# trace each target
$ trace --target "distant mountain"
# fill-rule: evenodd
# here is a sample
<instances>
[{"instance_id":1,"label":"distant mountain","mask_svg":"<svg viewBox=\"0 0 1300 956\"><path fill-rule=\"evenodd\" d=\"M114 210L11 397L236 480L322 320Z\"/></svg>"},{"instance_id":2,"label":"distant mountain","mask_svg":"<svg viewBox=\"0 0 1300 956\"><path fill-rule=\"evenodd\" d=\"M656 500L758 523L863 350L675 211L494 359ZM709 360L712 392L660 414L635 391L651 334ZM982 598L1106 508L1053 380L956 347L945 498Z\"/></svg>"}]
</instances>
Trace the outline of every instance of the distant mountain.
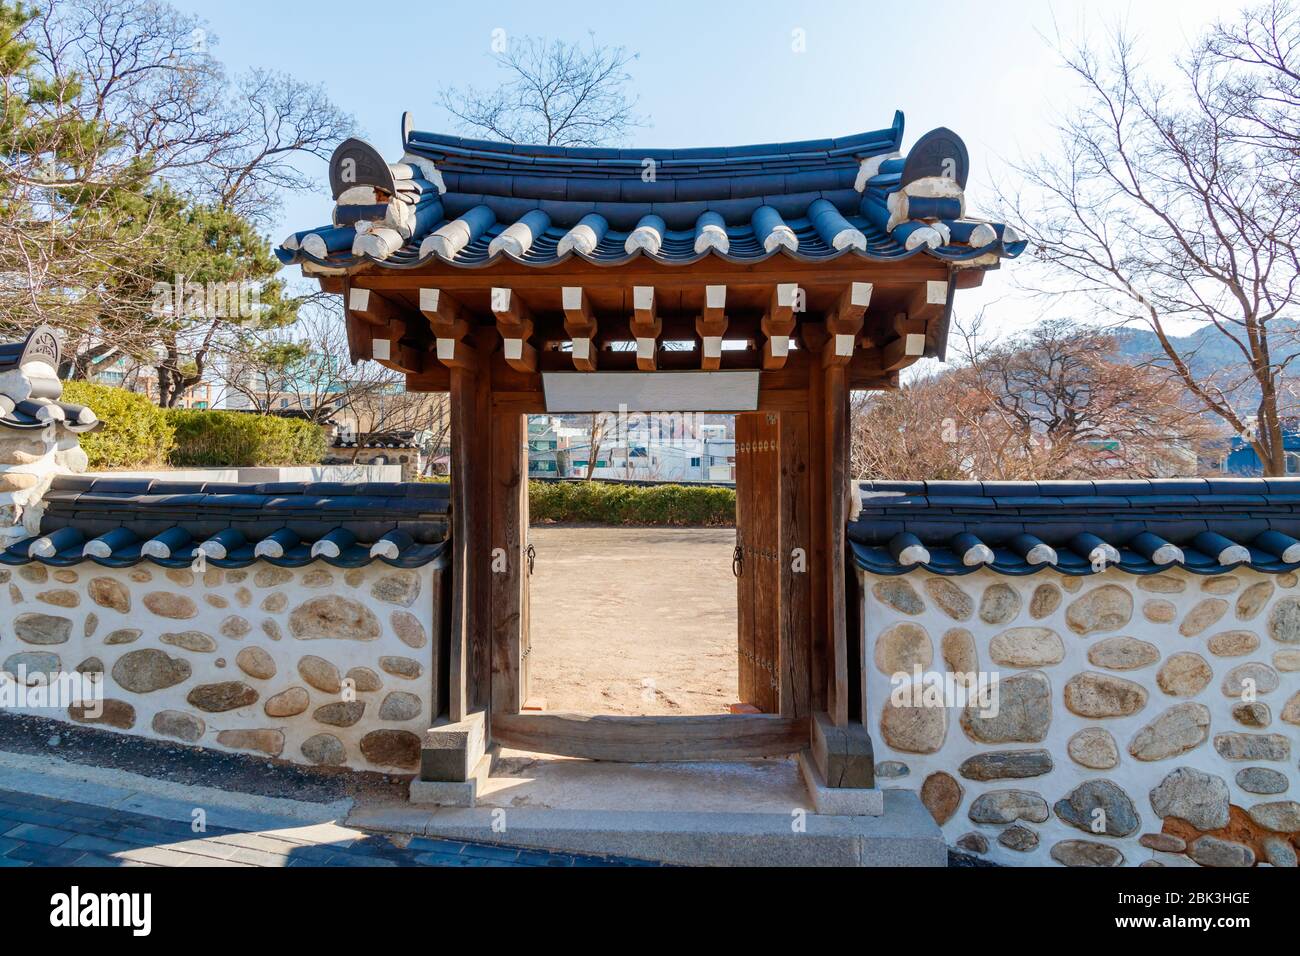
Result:
<instances>
[{"instance_id":1,"label":"distant mountain","mask_svg":"<svg viewBox=\"0 0 1300 956\"><path fill-rule=\"evenodd\" d=\"M1197 376L1205 380L1218 378L1226 384L1242 380L1245 376L1242 351L1227 337L1212 326L1205 326L1188 335L1170 338L1176 349ZM1130 328L1116 331L1119 357L1133 364L1149 362L1168 368L1168 359L1155 334L1151 330ZM1274 321L1270 326L1275 361L1281 361L1290 355L1300 355L1300 322ZM1241 414L1253 414L1259 402L1259 388L1247 381L1233 395L1233 404ZM1297 360L1294 373L1287 379L1293 382L1300 378L1300 360Z\"/></svg>"}]
</instances>

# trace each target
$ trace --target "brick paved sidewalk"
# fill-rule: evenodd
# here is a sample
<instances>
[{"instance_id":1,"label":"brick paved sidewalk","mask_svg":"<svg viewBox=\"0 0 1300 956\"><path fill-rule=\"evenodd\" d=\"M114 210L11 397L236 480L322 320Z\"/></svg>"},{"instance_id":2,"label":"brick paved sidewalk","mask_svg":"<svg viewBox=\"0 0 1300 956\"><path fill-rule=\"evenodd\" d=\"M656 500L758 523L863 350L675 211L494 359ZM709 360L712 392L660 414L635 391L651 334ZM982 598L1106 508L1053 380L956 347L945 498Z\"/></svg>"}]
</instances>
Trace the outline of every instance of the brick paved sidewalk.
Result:
<instances>
[{"instance_id":1,"label":"brick paved sidewalk","mask_svg":"<svg viewBox=\"0 0 1300 956\"><path fill-rule=\"evenodd\" d=\"M8 790L0 790L0 867L43 866L270 866L527 866L634 866L657 865L638 861L416 837L400 848L390 838L329 823L259 831L210 827L203 833L194 833L189 823Z\"/></svg>"}]
</instances>

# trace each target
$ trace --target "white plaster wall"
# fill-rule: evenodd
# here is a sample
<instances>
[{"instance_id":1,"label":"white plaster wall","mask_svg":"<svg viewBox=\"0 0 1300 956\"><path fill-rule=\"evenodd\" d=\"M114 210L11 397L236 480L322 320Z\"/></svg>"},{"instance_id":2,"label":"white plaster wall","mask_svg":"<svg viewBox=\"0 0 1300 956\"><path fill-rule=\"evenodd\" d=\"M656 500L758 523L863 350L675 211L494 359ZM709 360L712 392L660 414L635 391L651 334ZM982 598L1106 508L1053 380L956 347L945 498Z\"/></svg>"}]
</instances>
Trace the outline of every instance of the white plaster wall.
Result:
<instances>
[{"instance_id":1,"label":"white plaster wall","mask_svg":"<svg viewBox=\"0 0 1300 956\"><path fill-rule=\"evenodd\" d=\"M261 562L237 571L210 568L205 574L165 570L146 562L128 569L110 569L89 562L64 570L33 563L0 572L0 666L13 673L16 653L47 652L57 654L63 671L72 671L95 657L103 664L105 699L125 701L135 711L129 728L96 723L104 729L175 741L153 728L158 713L170 710L202 719L205 728L195 745L274 756L297 763L313 763L301 748L310 737L332 734L345 748L344 767L374 770L415 769L409 762L382 764L362 754L362 738L375 731L400 732L403 755L429 726L437 632L433 567L402 572L377 561L362 569L344 570L319 562L287 572L288 581L273 582L265 575L283 570ZM367 608L379 624L377 636L366 641L339 637L304 639L295 636L290 617L307 600L329 596ZM298 670L307 655L324 658L343 675L355 667L369 668L383 684L378 690L357 690L352 699L366 704L360 720L348 727L326 725L313 716L321 706L346 700L346 685L333 693L310 685ZM124 689L113 676L115 662L129 653L152 648L190 663L191 675L180 683L143 693ZM208 712L186 699L195 686L239 680L257 692L251 704L222 712ZM20 638L16 625L32 612L70 620L70 637L61 643L35 645ZM267 700L293 687L303 688L310 700L305 710L293 716L268 716ZM145 597L154 592L190 599L194 615L177 619L159 615L146 606ZM130 597L130 610L122 611L95 601L91 582L106 579L120 583ZM419 712L405 720L381 719L383 700L394 691L417 696ZM270 677L253 677L236 664L239 652L252 646L267 652L276 670ZM271 731L269 748L228 746L217 739L222 731ZM211 651L190 650L162 640L163 634L198 631L216 643ZM106 644L107 636L124 627L143 631L130 643ZM21 712L70 721L67 708L17 709ZM399 658L416 676L402 676L385 670L383 658ZM394 624L395 614L411 614L419 628L406 621L404 641ZM225 623L236 614L251 626L242 637ZM275 731L283 735L282 745L275 754Z\"/></svg>"},{"instance_id":2,"label":"white plaster wall","mask_svg":"<svg viewBox=\"0 0 1300 956\"><path fill-rule=\"evenodd\" d=\"M1237 585L1230 594L1206 594L1207 578L1174 570L1160 576L1183 581L1181 593L1150 593L1138 587L1139 578L1116 569L1083 578L1070 578L1050 570L1017 579L983 569L963 577L947 577L975 601L975 611L967 620L956 620L936 605L924 588L925 580L936 576L922 569L894 579L860 573L865 649L866 690L876 762L898 761L908 765L908 775L894 779L878 778L878 787L919 789L930 774L946 771L964 788L959 807L942 828L950 846L970 832L982 833L990 846L984 857L1007 865L1057 865L1048 853L1059 840L1092 840L1118 847L1129 866L1156 859L1168 865L1190 865L1186 856L1154 852L1138 843L1141 834L1161 832L1163 821L1152 808L1148 793L1177 767L1192 767L1221 777L1228 785L1231 804L1244 810L1261 803L1299 799L1300 726L1279 720L1283 708L1300 693L1300 672L1275 666L1277 652L1300 652L1300 644L1285 644L1269 638L1268 618L1277 600L1300 596L1295 575L1269 575L1242 569L1231 574ZM960 724L961 708L950 708L943 742L935 753L911 753L891 747L879 723L893 685L873 660L878 636L902 620L917 624L927 631L933 651L932 670L945 671L940 640L952 628L966 628L973 635L981 669L1004 678L1032 670L1046 674L1051 686L1052 714L1046 739L1040 743L987 744L970 739ZM1082 831L1061 821L1051 807L1084 781L1101 777L1117 784L1128 794L1142 821L1138 829L1128 837L1108 837ZM967 815L973 801L984 792L1015 788L1039 793L1050 807L1046 823L1025 823L1041 836L1037 849L1024 853L996 843L1003 826L974 824ZM1151 762L1135 759L1127 750L1134 736L1167 708L1188 701L1202 703L1211 713L1208 738L1189 752ZM1108 674L1140 684L1148 691L1148 703L1130 717L1088 718L1072 713L1064 704L1063 689L1070 677L1083 672ZM1058 633L1064 645L1064 658L1055 665L1023 668L999 667L990 660L990 639L1011 627L1046 627ZM1239 701L1224 694L1221 688L1225 674L1246 661L1273 665L1281 681L1277 690L1257 697L1271 709L1271 723L1264 728L1243 726L1234 719L1231 708ZM1133 594L1133 617L1121 627L1080 636L1067 625L1066 614L1071 602L1108 583L1121 586ZM1054 765L1049 773L1035 777L982 782L963 778L957 769L968 757L987 752L1048 749ZM1213 668L1213 679L1192 697L1169 697L1156 683L1156 673L1170 654L1185 651L1197 652ZM1285 735L1292 743L1286 761L1226 761L1214 748L1215 735L1235 732ZM1157 645L1161 660L1134 670L1108 670L1088 662L1088 649L1099 641L1113 636L1128 636ZM1109 730L1119 749L1118 767L1095 771L1075 763L1067 753L1067 741L1088 726ZM1018 593L1022 606L1014 619L991 626L980 619L979 604L985 589L994 584L1008 585ZM1255 765L1284 773L1290 786L1283 794L1259 795L1242 790L1235 779L1238 771ZM1240 657L1217 657L1206 648L1209 637L1227 630L1251 630L1259 636L1259 649ZM1220 596L1230 605L1222 619L1191 638L1178 631L1188 612L1204 598ZM882 602L872 590L875 583L906 580L925 603L920 614L908 615ZM1266 579L1277 587L1262 612L1245 622L1237 619L1235 602L1247 586ZM1030 615L1030 600L1036 588L1045 583L1067 586L1055 611L1037 620ZM1177 610L1171 622L1155 624L1143 616L1143 604L1150 599L1168 600Z\"/></svg>"}]
</instances>

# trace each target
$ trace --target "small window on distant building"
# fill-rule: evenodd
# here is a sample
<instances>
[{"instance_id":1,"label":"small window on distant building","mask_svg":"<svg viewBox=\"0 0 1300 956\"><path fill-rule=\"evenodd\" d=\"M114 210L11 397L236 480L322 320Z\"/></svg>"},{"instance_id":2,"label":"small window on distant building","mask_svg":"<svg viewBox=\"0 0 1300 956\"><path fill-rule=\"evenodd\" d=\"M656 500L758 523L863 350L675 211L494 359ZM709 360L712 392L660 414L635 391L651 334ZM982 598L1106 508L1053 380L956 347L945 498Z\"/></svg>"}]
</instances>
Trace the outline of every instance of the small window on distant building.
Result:
<instances>
[{"instance_id":1,"label":"small window on distant building","mask_svg":"<svg viewBox=\"0 0 1300 956\"><path fill-rule=\"evenodd\" d=\"M697 457L693 457L690 461L691 467L699 467L701 464L701 458Z\"/></svg>"},{"instance_id":2,"label":"small window on distant building","mask_svg":"<svg viewBox=\"0 0 1300 956\"><path fill-rule=\"evenodd\" d=\"M1293 452L1288 452L1285 456L1285 465L1287 474L1295 474L1300 473L1300 454Z\"/></svg>"}]
</instances>

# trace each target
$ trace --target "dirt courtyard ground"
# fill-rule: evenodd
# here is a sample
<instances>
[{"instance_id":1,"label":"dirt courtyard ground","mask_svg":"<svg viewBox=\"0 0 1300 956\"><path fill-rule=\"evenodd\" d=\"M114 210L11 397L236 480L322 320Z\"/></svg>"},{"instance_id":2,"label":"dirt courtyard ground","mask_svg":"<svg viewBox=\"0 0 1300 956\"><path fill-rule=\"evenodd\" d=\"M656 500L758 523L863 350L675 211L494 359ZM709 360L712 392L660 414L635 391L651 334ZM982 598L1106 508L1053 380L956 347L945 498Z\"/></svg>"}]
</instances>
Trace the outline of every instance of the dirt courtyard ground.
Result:
<instances>
[{"instance_id":1,"label":"dirt courtyard ground","mask_svg":"<svg viewBox=\"0 0 1300 956\"><path fill-rule=\"evenodd\" d=\"M536 550L536 566L531 582L531 695L545 699L547 711L651 715L724 713L737 696L736 584L731 569L735 529L691 529L534 526L529 537Z\"/></svg>"}]
</instances>

